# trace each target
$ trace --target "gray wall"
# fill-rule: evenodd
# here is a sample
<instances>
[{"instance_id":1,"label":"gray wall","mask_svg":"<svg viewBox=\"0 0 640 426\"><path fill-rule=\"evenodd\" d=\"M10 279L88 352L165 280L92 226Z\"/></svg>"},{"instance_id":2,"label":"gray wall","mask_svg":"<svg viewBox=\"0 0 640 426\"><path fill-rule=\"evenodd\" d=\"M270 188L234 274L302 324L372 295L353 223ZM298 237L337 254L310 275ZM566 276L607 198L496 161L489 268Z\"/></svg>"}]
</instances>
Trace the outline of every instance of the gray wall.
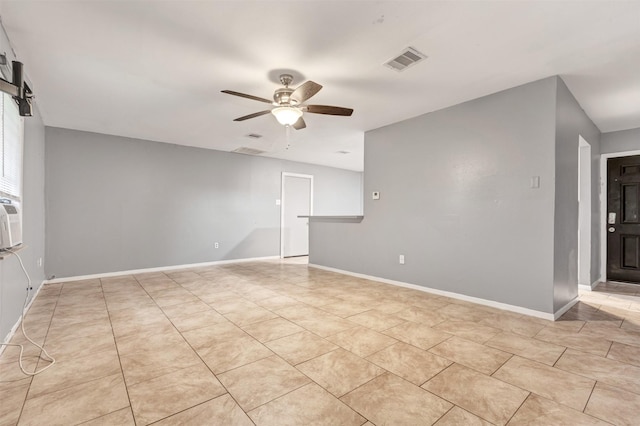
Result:
<instances>
[{"instance_id":1,"label":"gray wall","mask_svg":"<svg viewBox=\"0 0 640 426\"><path fill-rule=\"evenodd\" d=\"M23 234L24 248L18 252L22 259L32 281L33 288L32 297L45 279L43 267L37 267L38 258L44 258L45 246L44 172L44 127L37 108L34 108L35 114L32 118L25 118L23 189L22 209L23 213ZM4 340L11 329L17 322L22 312L27 281L19 265L17 257L12 256L0 261L0 339Z\"/></svg>"},{"instance_id":2,"label":"gray wall","mask_svg":"<svg viewBox=\"0 0 640 426\"><path fill-rule=\"evenodd\" d=\"M583 137L591 146L592 157L591 166L592 189L591 193L592 207L592 236L590 284L599 278L600 252L599 201L599 172L600 132L590 119L584 112L561 78L556 78L557 84L556 111L555 188L554 255L554 312L578 296L578 224L579 220L578 205L579 182L578 177L579 151L579 136Z\"/></svg>"},{"instance_id":3,"label":"gray wall","mask_svg":"<svg viewBox=\"0 0 640 426\"><path fill-rule=\"evenodd\" d=\"M322 265L510 304L548 313L553 312L554 235L555 123L556 77L535 82L368 132L365 136L364 209L365 217L361 223L339 223L313 222L311 228L311 263ZM531 176L541 176L541 188L530 189ZM381 191L380 201L371 200L371 191ZM399 254L405 254L407 264L399 265Z\"/></svg>"},{"instance_id":4,"label":"gray wall","mask_svg":"<svg viewBox=\"0 0 640 426\"><path fill-rule=\"evenodd\" d=\"M635 151L640 150L640 128L611 132L602 134L601 145L601 154L613 153L629 151Z\"/></svg>"},{"instance_id":5,"label":"gray wall","mask_svg":"<svg viewBox=\"0 0 640 426\"><path fill-rule=\"evenodd\" d=\"M305 164L64 129L46 127L46 179L47 231L46 270L47 276L63 277L213 261L280 255L280 207L275 204L280 198L282 171L314 175L314 214L356 214L362 211L361 173ZM220 242L220 249L214 249L214 242Z\"/></svg>"}]
</instances>

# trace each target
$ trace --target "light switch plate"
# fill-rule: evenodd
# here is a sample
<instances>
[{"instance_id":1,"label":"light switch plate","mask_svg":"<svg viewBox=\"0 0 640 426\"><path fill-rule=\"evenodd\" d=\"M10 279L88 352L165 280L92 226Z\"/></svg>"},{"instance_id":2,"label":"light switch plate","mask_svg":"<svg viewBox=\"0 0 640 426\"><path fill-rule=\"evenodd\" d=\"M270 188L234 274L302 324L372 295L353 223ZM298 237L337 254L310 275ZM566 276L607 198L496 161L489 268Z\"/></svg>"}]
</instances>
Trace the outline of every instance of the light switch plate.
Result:
<instances>
[{"instance_id":1,"label":"light switch plate","mask_svg":"<svg viewBox=\"0 0 640 426\"><path fill-rule=\"evenodd\" d=\"M376 191L372 192L372 199L375 200L379 200L380 198L380 193L379 191Z\"/></svg>"}]
</instances>

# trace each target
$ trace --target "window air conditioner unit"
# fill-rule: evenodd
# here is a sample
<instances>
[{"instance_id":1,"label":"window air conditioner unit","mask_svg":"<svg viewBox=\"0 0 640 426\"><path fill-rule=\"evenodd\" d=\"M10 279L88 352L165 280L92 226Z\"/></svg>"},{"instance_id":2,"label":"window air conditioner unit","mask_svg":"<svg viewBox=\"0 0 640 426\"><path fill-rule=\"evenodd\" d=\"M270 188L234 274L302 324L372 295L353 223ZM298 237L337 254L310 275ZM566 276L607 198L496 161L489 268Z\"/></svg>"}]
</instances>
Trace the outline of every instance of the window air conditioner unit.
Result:
<instances>
[{"instance_id":1,"label":"window air conditioner unit","mask_svg":"<svg viewBox=\"0 0 640 426\"><path fill-rule=\"evenodd\" d=\"M0 203L0 250L8 249L16 246L22 243L22 227L20 209L14 204L6 204Z\"/></svg>"}]
</instances>

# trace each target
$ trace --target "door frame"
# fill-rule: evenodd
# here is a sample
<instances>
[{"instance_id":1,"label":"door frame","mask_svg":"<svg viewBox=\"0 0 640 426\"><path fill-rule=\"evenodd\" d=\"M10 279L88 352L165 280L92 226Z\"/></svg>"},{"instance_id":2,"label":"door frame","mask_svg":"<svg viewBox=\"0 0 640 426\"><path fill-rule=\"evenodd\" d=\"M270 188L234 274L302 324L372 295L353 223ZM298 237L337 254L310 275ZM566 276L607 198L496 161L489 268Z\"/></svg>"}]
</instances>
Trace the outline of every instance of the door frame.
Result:
<instances>
[{"instance_id":1,"label":"door frame","mask_svg":"<svg viewBox=\"0 0 640 426\"><path fill-rule=\"evenodd\" d=\"M309 214L313 216L314 194L314 176L312 175L289 172L282 172L281 177L281 197L280 220L280 259L284 258L284 226L286 202L285 191L285 185L286 177L290 177L305 178L310 180L310 197L309 204L310 202Z\"/></svg>"},{"instance_id":2,"label":"door frame","mask_svg":"<svg viewBox=\"0 0 640 426\"><path fill-rule=\"evenodd\" d=\"M591 272L592 264L591 260L592 248L592 215L593 209L592 196L593 190L592 167L592 148L590 143L581 135L579 135L578 160L579 160L578 173L578 266L577 276L579 288L592 288Z\"/></svg>"},{"instance_id":3,"label":"door frame","mask_svg":"<svg viewBox=\"0 0 640 426\"><path fill-rule=\"evenodd\" d=\"M634 150L632 151L627 151L612 153L601 154L600 163L600 182L601 186L600 197L601 206L600 213L600 219L601 230L600 235L601 255L601 271L600 282L607 282L607 234L606 230L608 190L607 174L607 160L611 158L627 157L629 156L640 155L640 150Z\"/></svg>"}]
</instances>

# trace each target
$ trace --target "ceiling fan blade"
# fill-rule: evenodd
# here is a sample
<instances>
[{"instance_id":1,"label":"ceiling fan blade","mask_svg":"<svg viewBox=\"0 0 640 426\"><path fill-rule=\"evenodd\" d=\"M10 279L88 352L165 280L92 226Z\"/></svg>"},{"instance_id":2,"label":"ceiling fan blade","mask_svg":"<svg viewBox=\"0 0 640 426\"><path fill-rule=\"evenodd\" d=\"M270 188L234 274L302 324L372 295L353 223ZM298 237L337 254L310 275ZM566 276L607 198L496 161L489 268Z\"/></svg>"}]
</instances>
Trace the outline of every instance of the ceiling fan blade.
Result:
<instances>
[{"instance_id":1,"label":"ceiling fan blade","mask_svg":"<svg viewBox=\"0 0 640 426\"><path fill-rule=\"evenodd\" d=\"M312 81L307 81L298 87L291 93L290 98L299 104L301 104L312 97L321 90L323 86L319 84Z\"/></svg>"},{"instance_id":2,"label":"ceiling fan blade","mask_svg":"<svg viewBox=\"0 0 640 426\"><path fill-rule=\"evenodd\" d=\"M292 127L297 130L300 130L306 128L306 124L302 116L293 124L293 126Z\"/></svg>"},{"instance_id":3,"label":"ceiling fan blade","mask_svg":"<svg viewBox=\"0 0 640 426\"><path fill-rule=\"evenodd\" d=\"M272 101L264 98L258 97L251 95L238 92L229 90L223 90L220 92L224 93L249 99L271 104L273 103Z\"/></svg>"},{"instance_id":4,"label":"ceiling fan blade","mask_svg":"<svg viewBox=\"0 0 640 426\"><path fill-rule=\"evenodd\" d=\"M308 105L305 110L310 113L323 114L330 115L347 116L351 116L353 112L353 109L333 106L317 105Z\"/></svg>"},{"instance_id":5,"label":"ceiling fan blade","mask_svg":"<svg viewBox=\"0 0 640 426\"><path fill-rule=\"evenodd\" d=\"M272 111L270 110L265 110L263 111L262 111L251 114L234 119L233 121L242 121L268 114Z\"/></svg>"}]
</instances>

